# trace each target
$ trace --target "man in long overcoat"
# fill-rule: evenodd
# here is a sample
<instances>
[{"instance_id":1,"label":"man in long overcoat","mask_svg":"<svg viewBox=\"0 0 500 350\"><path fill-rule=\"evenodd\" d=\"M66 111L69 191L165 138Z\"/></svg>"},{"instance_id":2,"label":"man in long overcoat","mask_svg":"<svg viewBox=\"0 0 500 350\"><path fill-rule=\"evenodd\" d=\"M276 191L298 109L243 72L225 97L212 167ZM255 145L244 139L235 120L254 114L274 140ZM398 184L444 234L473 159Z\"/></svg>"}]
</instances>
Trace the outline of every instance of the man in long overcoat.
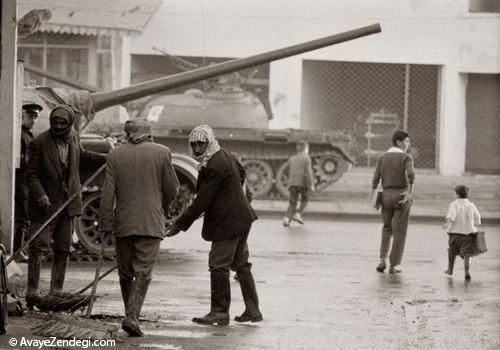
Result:
<instances>
[{"instance_id":1,"label":"man in long overcoat","mask_svg":"<svg viewBox=\"0 0 500 350\"><path fill-rule=\"evenodd\" d=\"M61 105L52 109L49 119L50 123L50 128L32 140L30 145L28 167L26 176L29 190L29 200L28 213L31 223L29 231L30 238L52 214L71 196L78 191L80 184L79 166L81 161L97 164L105 164L105 155L85 150L79 141L78 135L74 129L75 115L72 107ZM30 244L28 251L28 282L26 299L28 306L32 307L33 296L37 296L39 283L42 254L48 253L51 247L53 251L53 259L50 286L50 291L56 293L62 291L73 230L73 219L82 214L82 199L80 193L56 217Z\"/></svg>"},{"instance_id":2,"label":"man in long overcoat","mask_svg":"<svg viewBox=\"0 0 500 350\"><path fill-rule=\"evenodd\" d=\"M116 253L120 286L125 309L125 318L122 323L122 328L132 336L142 336L143 334L139 327L139 316L148 288L160 245L165 233L165 212L178 193L179 182L171 162L171 153L167 147L153 142L151 134L151 127L145 119L134 119L126 122L124 127L128 142L113 149L108 153L105 180L101 200L101 230L107 233L114 231L116 242Z\"/></svg>"},{"instance_id":3,"label":"man in long overcoat","mask_svg":"<svg viewBox=\"0 0 500 350\"><path fill-rule=\"evenodd\" d=\"M247 240L252 223L257 217L248 200L242 187L245 180L245 170L230 152L220 147L211 128L205 124L194 128L189 137L190 147L193 156L200 162L195 199L185 212L177 219L170 229L166 236L173 236L181 230L186 231L198 217L204 213L204 219L202 231L203 240L212 241L208 264L210 269L211 291L211 308L209 313L203 317L193 318L193 322L204 324L214 324L225 325L229 324L230 290L229 269L237 271L245 305L245 310L241 316L234 317L237 322L257 322L262 320L255 283L251 271L252 264L248 261L249 254Z\"/></svg>"}]
</instances>

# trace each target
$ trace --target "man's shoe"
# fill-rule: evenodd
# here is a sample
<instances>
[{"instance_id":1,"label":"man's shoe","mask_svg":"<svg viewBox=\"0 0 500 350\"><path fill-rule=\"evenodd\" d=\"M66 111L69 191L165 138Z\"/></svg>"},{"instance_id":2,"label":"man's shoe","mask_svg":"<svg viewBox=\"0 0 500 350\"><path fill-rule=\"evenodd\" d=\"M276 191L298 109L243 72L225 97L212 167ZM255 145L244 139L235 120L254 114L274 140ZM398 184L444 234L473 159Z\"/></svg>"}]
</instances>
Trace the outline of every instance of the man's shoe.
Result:
<instances>
[{"instance_id":1,"label":"man's shoe","mask_svg":"<svg viewBox=\"0 0 500 350\"><path fill-rule=\"evenodd\" d=\"M401 273L402 272L401 270L394 268L396 267L391 265L388 272L391 274L397 273Z\"/></svg>"},{"instance_id":2,"label":"man's shoe","mask_svg":"<svg viewBox=\"0 0 500 350\"><path fill-rule=\"evenodd\" d=\"M465 280L471 280L471 275L468 273L466 273L465 276Z\"/></svg>"},{"instance_id":3,"label":"man's shoe","mask_svg":"<svg viewBox=\"0 0 500 350\"><path fill-rule=\"evenodd\" d=\"M128 333L131 337L142 337L143 333L140 329L138 323L127 317L123 320L122 325L122 329Z\"/></svg>"},{"instance_id":4,"label":"man's shoe","mask_svg":"<svg viewBox=\"0 0 500 350\"><path fill-rule=\"evenodd\" d=\"M212 311L203 317L198 318L196 317L192 319L192 323L193 322L200 324L208 325L212 325L216 324L220 326L224 326L229 324L229 314L225 312L220 312Z\"/></svg>"},{"instance_id":5,"label":"man's shoe","mask_svg":"<svg viewBox=\"0 0 500 350\"><path fill-rule=\"evenodd\" d=\"M284 217L283 220L283 226L288 227L290 224L290 218L286 217Z\"/></svg>"},{"instance_id":6,"label":"man's shoe","mask_svg":"<svg viewBox=\"0 0 500 350\"><path fill-rule=\"evenodd\" d=\"M240 323L251 322L259 322L263 320L262 313L258 310L250 312L246 309L241 316L236 316L234 319L235 321Z\"/></svg>"},{"instance_id":7,"label":"man's shoe","mask_svg":"<svg viewBox=\"0 0 500 350\"><path fill-rule=\"evenodd\" d=\"M295 213L292 218L292 220L298 222L300 224L304 224L304 222L300 214L301 213Z\"/></svg>"},{"instance_id":8,"label":"man's shoe","mask_svg":"<svg viewBox=\"0 0 500 350\"><path fill-rule=\"evenodd\" d=\"M376 271L382 273L385 271L386 267L386 265L381 263L376 267Z\"/></svg>"}]
</instances>

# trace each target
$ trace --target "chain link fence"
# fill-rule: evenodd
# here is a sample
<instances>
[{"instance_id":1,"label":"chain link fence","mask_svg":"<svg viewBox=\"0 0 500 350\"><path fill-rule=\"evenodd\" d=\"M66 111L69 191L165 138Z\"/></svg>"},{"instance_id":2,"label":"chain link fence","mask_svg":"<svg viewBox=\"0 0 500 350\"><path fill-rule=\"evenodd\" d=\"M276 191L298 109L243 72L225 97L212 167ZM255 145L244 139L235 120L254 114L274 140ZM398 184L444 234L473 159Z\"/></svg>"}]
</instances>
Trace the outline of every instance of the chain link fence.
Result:
<instances>
[{"instance_id":1,"label":"chain link fence","mask_svg":"<svg viewBox=\"0 0 500 350\"><path fill-rule=\"evenodd\" d=\"M435 169L437 148L436 135L437 107L438 66L326 61L305 60L303 66L301 123L304 129L336 129L351 135L357 142L355 156L358 166L374 166L376 157L390 146L392 132L399 128L406 129L411 135L416 167Z\"/></svg>"}]
</instances>

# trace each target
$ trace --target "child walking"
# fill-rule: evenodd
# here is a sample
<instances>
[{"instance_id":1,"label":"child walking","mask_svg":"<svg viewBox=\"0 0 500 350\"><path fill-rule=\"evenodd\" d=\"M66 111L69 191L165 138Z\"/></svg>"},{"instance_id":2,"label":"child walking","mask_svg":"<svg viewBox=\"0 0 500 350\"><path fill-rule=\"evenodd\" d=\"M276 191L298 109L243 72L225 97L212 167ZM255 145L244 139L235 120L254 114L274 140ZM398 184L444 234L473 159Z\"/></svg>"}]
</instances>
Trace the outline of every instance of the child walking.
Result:
<instances>
[{"instance_id":1,"label":"child walking","mask_svg":"<svg viewBox=\"0 0 500 350\"><path fill-rule=\"evenodd\" d=\"M453 269L456 256L459 255L464 261L465 279L470 281L471 277L469 271L470 258L474 252L474 233L477 233L476 225L481 225L480 213L476 207L468 198L469 188L464 185L459 185L454 189L456 199L450 205L446 218L446 223L442 226L447 230L449 237L448 260L448 269L444 272L449 275L453 275Z\"/></svg>"}]
</instances>

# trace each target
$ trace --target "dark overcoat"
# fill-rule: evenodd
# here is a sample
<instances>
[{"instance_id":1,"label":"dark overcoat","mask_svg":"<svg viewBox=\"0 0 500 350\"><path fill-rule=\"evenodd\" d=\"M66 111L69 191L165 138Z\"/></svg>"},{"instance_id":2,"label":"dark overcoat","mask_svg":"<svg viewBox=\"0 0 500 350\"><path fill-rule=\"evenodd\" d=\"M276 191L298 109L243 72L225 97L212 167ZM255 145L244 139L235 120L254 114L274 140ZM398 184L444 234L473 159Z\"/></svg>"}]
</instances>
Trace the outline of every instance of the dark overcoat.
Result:
<instances>
[{"instance_id":1,"label":"dark overcoat","mask_svg":"<svg viewBox=\"0 0 500 350\"><path fill-rule=\"evenodd\" d=\"M85 150L81 144L77 133L72 131L69 137L68 162L68 176L66 180L68 185L68 190L66 195L64 191L63 171L61 167L58 148L54 137L48 129L32 140L29 146L29 157L26 178L29 190L29 198L28 215L31 220L38 222L43 222L59 208L65 201L70 196L80 188L80 176L79 171L80 161L98 164L104 164L106 160L105 155L90 151ZM68 215L72 217L81 215L82 211L82 200L81 193L70 202L67 208ZM44 195L47 195L51 203L50 209L46 210L38 206L38 199Z\"/></svg>"},{"instance_id":2,"label":"dark overcoat","mask_svg":"<svg viewBox=\"0 0 500 350\"><path fill-rule=\"evenodd\" d=\"M204 218L202 236L206 241L221 241L242 234L247 233L252 223L257 217L243 190L243 186L245 179L245 170L232 154L222 148L212 156L204 167L199 172L197 181L196 196L192 203L188 208L176 221L179 228L184 231L188 229L194 221L204 212Z\"/></svg>"}]
</instances>

